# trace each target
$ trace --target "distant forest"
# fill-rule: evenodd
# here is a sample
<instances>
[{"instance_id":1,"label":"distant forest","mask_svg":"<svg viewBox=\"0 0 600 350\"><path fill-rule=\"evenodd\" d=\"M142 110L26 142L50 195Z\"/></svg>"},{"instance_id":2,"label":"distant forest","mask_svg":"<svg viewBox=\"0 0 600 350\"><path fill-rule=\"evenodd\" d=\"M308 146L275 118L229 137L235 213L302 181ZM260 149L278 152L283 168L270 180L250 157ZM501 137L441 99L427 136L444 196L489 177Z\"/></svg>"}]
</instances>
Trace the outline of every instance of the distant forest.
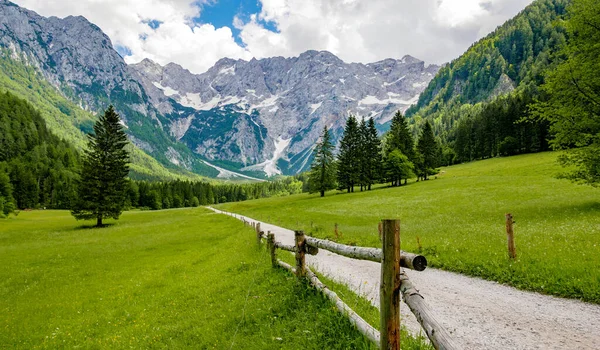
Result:
<instances>
[{"instance_id":1,"label":"distant forest","mask_svg":"<svg viewBox=\"0 0 600 350\"><path fill-rule=\"evenodd\" d=\"M44 208L53 209L70 209L77 192L77 188L81 166L81 156L75 148L49 131L40 113L28 102L7 92L0 94L0 215L6 215L16 209ZM164 209L196 206L290 194L303 192L303 183L296 177L267 182L244 184L233 184L185 181L154 182L129 180L127 204L130 208Z\"/></svg>"}]
</instances>

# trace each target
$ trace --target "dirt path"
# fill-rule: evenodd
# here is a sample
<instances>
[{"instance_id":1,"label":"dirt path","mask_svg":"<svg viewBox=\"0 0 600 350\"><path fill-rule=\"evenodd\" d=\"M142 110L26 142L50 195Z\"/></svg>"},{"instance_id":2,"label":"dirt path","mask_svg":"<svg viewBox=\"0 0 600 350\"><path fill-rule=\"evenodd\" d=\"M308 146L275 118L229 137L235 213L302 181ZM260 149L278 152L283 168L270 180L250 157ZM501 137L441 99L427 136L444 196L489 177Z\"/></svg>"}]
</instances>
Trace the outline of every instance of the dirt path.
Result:
<instances>
[{"instance_id":1,"label":"dirt path","mask_svg":"<svg viewBox=\"0 0 600 350\"><path fill-rule=\"evenodd\" d=\"M439 320L454 337L457 344L465 349L600 349L600 305L590 304L574 300L558 298L519 290L493 282L469 277L440 270L428 268L423 272L406 271L410 278L420 290ZM307 263L318 271L337 281L344 283L356 292L370 300L375 306L379 306L379 289L380 267L378 263L351 259L322 250L315 256L307 256ZM294 244L293 231L269 224L261 222L261 229L275 234L278 241L288 244ZM402 302L402 321L413 333L417 334L422 330L407 306ZM213 209L217 212L252 222L257 221L250 218Z\"/></svg>"}]
</instances>

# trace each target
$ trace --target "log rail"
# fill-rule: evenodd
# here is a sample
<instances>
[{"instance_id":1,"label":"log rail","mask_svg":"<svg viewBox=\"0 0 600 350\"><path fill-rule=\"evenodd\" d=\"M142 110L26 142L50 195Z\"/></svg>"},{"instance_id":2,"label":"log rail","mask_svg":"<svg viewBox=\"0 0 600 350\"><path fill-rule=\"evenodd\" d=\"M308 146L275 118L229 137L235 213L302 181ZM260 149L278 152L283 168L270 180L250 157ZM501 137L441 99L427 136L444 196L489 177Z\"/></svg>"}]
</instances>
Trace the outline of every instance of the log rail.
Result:
<instances>
[{"instance_id":1,"label":"log rail","mask_svg":"<svg viewBox=\"0 0 600 350\"><path fill-rule=\"evenodd\" d=\"M281 267L291 272L299 278L306 280L335 304L338 310L345 315L349 320L364 336L382 349L400 349L400 317L399 302L403 299L419 322L435 349L453 350L458 349L449 334L436 319L423 297L411 282L402 268L423 271L427 266L427 261L424 256L407 252L400 250L400 220L383 220L380 229L382 233L383 249L377 248L350 246L322 239L306 236L303 231L295 231L295 245L287 245L276 241L273 233L260 231L260 223L251 223L252 227L256 230L256 236L259 246L266 241L271 257L273 267ZM306 266L304 254L317 255L320 248L349 258L372 261L381 263L382 275L380 290L380 298L381 332L370 325L345 303L336 294L320 281L317 275ZM296 266L291 265L278 259L276 254L277 248L295 254ZM245 225L251 224L244 220Z\"/></svg>"}]
</instances>

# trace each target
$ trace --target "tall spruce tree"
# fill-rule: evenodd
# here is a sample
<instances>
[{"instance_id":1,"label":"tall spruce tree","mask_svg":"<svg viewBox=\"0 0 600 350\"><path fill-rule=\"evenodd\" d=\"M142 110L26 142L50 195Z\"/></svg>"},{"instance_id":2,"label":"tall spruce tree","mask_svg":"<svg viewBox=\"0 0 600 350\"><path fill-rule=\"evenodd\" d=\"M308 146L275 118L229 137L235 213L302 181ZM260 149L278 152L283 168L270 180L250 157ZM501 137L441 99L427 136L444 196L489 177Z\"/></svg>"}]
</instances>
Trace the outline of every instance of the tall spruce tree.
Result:
<instances>
[{"instance_id":1,"label":"tall spruce tree","mask_svg":"<svg viewBox=\"0 0 600 350\"><path fill-rule=\"evenodd\" d=\"M406 155L411 161L414 159L414 140L407 121L400 111L397 111L392 120L390 128L391 139L389 141L389 149L391 150L396 149L400 150L402 154Z\"/></svg>"},{"instance_id":2,"label":"tall spruce tree","mask_svg":"<svg viewBox=\"0 0 600 350\"><path fill-rule=\"evenodd\" d=\"M124 209L128 186L127 180L129 159L129 155L125 148L128 143L127 137L120 122L119 116L111 105L94 125L94 134L88 134L88 147L85 152L78 190L78 197L72 210L72 215L78 220L87 220L96 219L96 227L102 227L104 218L111 218L118 219Z\"/></svg>"},{"instance_id":3,"label":"tall spruce tree","mask_svg":"<svg viewBox=\"0 0 600 350\"><path fill-rule=\"evenodd\" d=\"M373 118L368 118L365 142L365 150L366 166L365 168L368 190L371 190L372 185L379 182L381 178L382 155L381 154L381 143Z\"/></svg>"},{"instance_id":4,"label":"tall spruce tree","mask_svg":"<svg viewBox=\"0 0 600 350\"><path fill-rule=\"evenodd\" d=\"M370 181L369 170L368 172L369 165L367 140L368 134L368 129L366 121L363 116L360 122L358 128L358 156L359 168L359 182L361 191L366 190Z\"/></svg>"},{"instance_id":5,"label":"tall spruce tree","mask_svg":"<svg viewBox=\"0 0 600 350\"><path fill-rule=\"evenodd\" d=\"M437 166L438 144L435 138L431 124L427 121L426 121L417 144L418 155L416 165L418 173L417 175L427 181L429 175L434 174L434 168Z\"/></svg>"},{"instance_id":6,"label":"tall spruce tree","mask_svg":"<svg viewBox=\"0 0 600 350\"><path fill-rule=\"evenodd\" d=\"M310 193L319 192L321 197L324 197L326 191L336 188L336 182L335 159L333 155L334 146L331 140L331 135L326 126L325 125L320 139L315 148L314 153L314 157L308 179Z\"/></svg>"},{"instance_id":7,"label":"tall spruce tree","mask_svg":"<svg viewBox=\"0 0 600 350\"><path fill-rule=\"evenodd\" d=\"M357 121L354 116L350 116L347 120L345 129L340 144L337 169L338 188L342 190L345 189L349 192L354 192L354 186L360 182L360 144L359 129Z\"/></svg>"}]
</instances>

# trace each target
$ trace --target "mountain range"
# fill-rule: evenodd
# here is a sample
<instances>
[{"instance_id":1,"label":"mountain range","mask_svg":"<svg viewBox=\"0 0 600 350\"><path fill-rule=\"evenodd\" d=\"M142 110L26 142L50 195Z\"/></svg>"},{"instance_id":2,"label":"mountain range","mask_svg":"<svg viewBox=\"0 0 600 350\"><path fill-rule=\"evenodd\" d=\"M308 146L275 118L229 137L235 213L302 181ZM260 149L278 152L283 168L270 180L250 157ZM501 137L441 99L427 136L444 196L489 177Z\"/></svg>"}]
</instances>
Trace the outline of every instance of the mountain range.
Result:
<instances>
[{"instance_id":1,"label":"mountain range","mask_svg":"<svg viewBox=\"0 0 600 350\"><path fill-rule=\"evenodd\" d=\"M396 110L404 111L418 100L421 93L441 68L408 56L366 64L344 62L330 52L308 51L294 58L275 57L248 61L223 58L203 74L194 74L174 63L162 66L147 59L137 64L128 65L114 49L109 37L83 17L47 18L5 0L0 0L0 37L1 57L4 67L26 67L28 74L18 71L27 81L41 80L57 92L58 97L46 102L59 109L68 103L63 102L58 106L56 100L61 98L87 112L98 113L112 103L121 115L131 142L171 171L193 173L214 177L262 178L279 174L293 174L306 170L310 165L312 148L324 126L331 128L335 139L339 138L347 116L351 114L374 119L382 131ZM56 127L74 126L79 132L71 132L69 137L81 140L90 127L89 119L69 116L78 113L64 113L64 120L54 120ZM2 74L13 80L15 75L12 69L3 69Z\"/></svg>"}]
</instances>

